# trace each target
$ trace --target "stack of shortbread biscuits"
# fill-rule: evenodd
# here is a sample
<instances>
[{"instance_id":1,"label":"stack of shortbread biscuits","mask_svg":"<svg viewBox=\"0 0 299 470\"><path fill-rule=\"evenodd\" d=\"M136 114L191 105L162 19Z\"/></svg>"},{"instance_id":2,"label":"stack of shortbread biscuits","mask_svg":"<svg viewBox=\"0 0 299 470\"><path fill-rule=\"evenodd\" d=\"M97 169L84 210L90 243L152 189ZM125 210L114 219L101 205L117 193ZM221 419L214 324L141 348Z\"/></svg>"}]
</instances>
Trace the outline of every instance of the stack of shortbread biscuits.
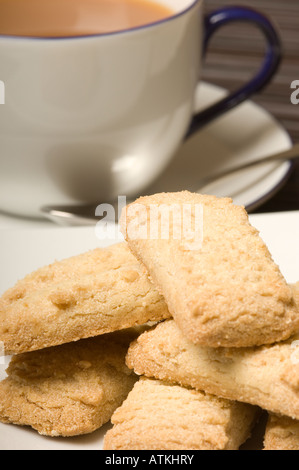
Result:
<instances>
[{"instance_id":1,"label":"stack of shortbread biscuits","mask_svg":"<svg viewBox=\"0 0 299 470\"><path fill-rule=\"evenodd\" d=\"M141 198L124 209L121 220L121 229L126 241L53 264L27 276L0 298L0 337L6 354L13 355L7 370L7 378L0 383L0 422L32 426L41 434L52 436L71 436L93 432L111 419L113 426L106 434L104 444L105 450L237 450L250 436L262 410L267 410L269 417L264 439L264 449L299 449L299 358L295 354L299 340L299 285L289 286L275 263L256 229L250 225L245 209L236 205L229 199L185 192L165 193Z\"/></svg>"}]
</instances>

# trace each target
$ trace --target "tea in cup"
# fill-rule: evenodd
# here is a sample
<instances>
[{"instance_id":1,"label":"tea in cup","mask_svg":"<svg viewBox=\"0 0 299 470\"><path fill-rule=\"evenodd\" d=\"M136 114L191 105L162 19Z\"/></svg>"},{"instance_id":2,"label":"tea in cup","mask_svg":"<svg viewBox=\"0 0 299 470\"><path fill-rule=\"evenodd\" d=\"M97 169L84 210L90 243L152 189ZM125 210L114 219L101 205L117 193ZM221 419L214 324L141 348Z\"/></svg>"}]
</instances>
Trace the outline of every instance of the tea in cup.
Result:
<instances>
[{"instance_id":1,"label":"tea in cup","mask_svg":"<svg viewBox=\"0 0 299 470\"><path fill-rule=\"evenodd\" d=\"M276 31L268 19L254 10L239 7L223 8L205 17L203 0L25 0L0 0L0 80L5 86L5 104L0 105L0 209L15 214L37 217L41 216L40 208L45 205L98 204L116 200L119 195L134 197L144 190L162 173L185 138L245 100L268 83L275 72L280 60L280 42ZM203 56L210 38L221 26L234 21L251 22L263 31L267 44L265 58L256 76L238 91L194 117L194 100L204 61Z\"/></svg>"}]
</instances>

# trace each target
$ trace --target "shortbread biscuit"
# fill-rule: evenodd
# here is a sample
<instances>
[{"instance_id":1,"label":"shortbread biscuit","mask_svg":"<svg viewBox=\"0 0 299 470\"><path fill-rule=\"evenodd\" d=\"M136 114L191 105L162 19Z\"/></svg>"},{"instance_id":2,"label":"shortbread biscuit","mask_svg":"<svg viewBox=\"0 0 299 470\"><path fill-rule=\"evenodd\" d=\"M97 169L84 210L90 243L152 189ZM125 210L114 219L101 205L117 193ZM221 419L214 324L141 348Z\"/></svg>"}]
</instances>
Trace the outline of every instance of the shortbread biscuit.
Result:
<instances>
[{"instance_id":1,"label":"shortbread biscuit","mask_svg":"<svg viewBox=\"0 0 299 470\"><path fill-rule=\"evenodd\" d=\"M110 332L153 321L157 321L170 316L164 300L148 279L144 269L130 252L125 242L103 249L97 249L73 258L61 261L40 269L19 282L15 287L7 291L0 300L0 339L4 344L5 354L11 354L32 351Z\"/></svg>"},{"instance_id":2,"label":"shortbread biscuit","mask_svg":"<svg viewBox=\"0 0 299 470\"><path fill-rule=\"evenodd\" d=\"M117 409L112 418L113 428L107 432L104 442L104 450L237 450L240 446L249 436L257 415L257 409L251 406L225 400L197 391L151 379L141 378L136 384L121 407Z\"/></svg>"},{"instance_id":3,"label":"shortbread biscuit","mask_svg":"<svg viewBox=\"0 0 299 470\"><path fill-rule=\"evenodd\" d=\"M299 282L296 283L291 285L291 289L292 288L295 301L297 303L298 309L299 307Z\"/></svg>"},{"instance_id":4,"label":"shortbread biscuit","mask_svg":"<svg viewBox=\"0 0 299 470\"><path fill-rule=\"evenodd\" d=\"M132 333L126 331L101 336L38 351L21 354L13 357L7 371L8 377L0 383L0 421L4 423L12 423L20 425L29 425L41 434L53 437L58 436L73 436L92 432L110 420L113 413L122 403L135 383L137 377L125 366L125 357L129 342L133 338Z\"/></svg>"},{"instance_id":5,"label":"shortbread biscuit","mask_svg":"<svg viewBox=\"0 0 299 470\"><path fill-rule=\"evenodd\" d=\"M284 416L270 415L268 421L266 428L264 442L264 450L287 450L292 451L299 450L299 421Z\"/></svg>"},{"instance_id":6,"label":"shortbread biscuit","mask_svg":"<svg viewBox=\"0 0 299 470\"><path fill-rule=\"evenodd\" d=\"M227 399L250 403L271 412L299 419L299 334L291 339L274 345L262 346L254 348L211 348L195 345L183 336L181 331L172 319L159 324L148 332L144 333L130 346L127 357L127 365L134 369L135 373L192 387Z\"/></svg>"},{"instance_id":7,"label":"shortbread biscuit","mask_svg":"<svg viewBox=\"0 0 299 470\"><path fill-rule=\"evenodd\" d=\"M266 344L286 339L299 329L299 314L290 289L256 229L251 226L245 208L234 205L231 199L190 193L186 191L178 193L165 193L141 198L123 210L121 221L122 231L133 253L146 267L152 280L166 300L170 312L185 335L196 344L213 347L245 347Z\"/></svg>"}]
</instances>

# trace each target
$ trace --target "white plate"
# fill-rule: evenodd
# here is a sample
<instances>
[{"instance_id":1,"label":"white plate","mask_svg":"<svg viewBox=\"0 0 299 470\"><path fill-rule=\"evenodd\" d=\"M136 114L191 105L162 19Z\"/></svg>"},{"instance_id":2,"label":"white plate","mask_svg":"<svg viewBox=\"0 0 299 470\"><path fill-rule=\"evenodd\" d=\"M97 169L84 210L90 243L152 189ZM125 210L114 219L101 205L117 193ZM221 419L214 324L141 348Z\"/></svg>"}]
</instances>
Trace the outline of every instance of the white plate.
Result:
<instances>
[{"instance_id":1,"label":"white plate","mask_svg":"<svg viewBox=\"0 0 299 470\"><path fill-rule=\"evenodd\" d=\"M1 232L0 257L1 272L0 279L0 295L8 288L14 285L16 281L37 268L57 260L78 254L100 246L105 246L122 239L101 241L97 239L94 227L76 228L57 228L53 227L33 230L8 229ZM275 260L279 265L288 282L293 283L299 281L299 212L289 212L276 214L259 214L250 216L252 224L259 229ZM74 438L50 438L41 436L31 428L0 424L0 450L101 450L103 437L110 425L108 424L93 434ZM8 361L6 357L6 364L0 364L0 381L5 377L5 371Z\"/></svg>"},{"instance_id":2,"label":"white plate","mask_svg":"<svg viewBox=\"0 0 299 470\"><path fill-rule=\"evenodd\" d=\"M148 195L158 192L178 191L185 189L197 191L199 187L199 180L221 170L225 170L241 163L253 160L257 158L288 149L292 146L292 142L286 130L266 111L251 101L247 101L206 127L184 143L166 170L152 186L145 191ZM229 196L233 198L236 204L243 205L249 210L255 209L271 197L282 186L290 172L291 166L290 162L282 162L278 163L270 163L236 173L220 180L202 189L201 192L222 196ZM196 99L196 110L203 109L222 98L227 94L225 90L203 82L199 87Z\"/></svg>"}]
</instances>

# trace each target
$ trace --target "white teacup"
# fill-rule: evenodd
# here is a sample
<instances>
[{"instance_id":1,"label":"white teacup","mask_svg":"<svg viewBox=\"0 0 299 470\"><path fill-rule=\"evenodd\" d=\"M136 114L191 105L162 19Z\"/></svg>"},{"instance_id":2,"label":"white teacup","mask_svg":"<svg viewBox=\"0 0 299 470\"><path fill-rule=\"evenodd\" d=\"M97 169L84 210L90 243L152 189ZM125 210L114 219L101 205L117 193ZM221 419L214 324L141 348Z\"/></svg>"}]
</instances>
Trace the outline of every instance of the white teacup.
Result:
<instances>
[{"instance_id":1,"label":"white teacup","mask_svg":"<svg viewBox=\"0 0 299 470\"><path fill-rule=\"evenodd\" d=\"M65 38L40 38L0 36L0 80L5 86L5 104L0 105L0 209L11 213L29 216L40 216L40 208L45 205L61 205L109 202L121 195L134 197L147 187L165 168L185 137L216 117L243 101L266 84L275 72L280 57L279 40L275 31L267 19L253 10L235 7L223 9L206 17L204 22L202 0L158 0L174 9L172 17L156 23L114 33ZM203 50L211 34L222 24L237 20L254 22L263 30L268 42L268 50L261 70L251 82L230 97L198 116L193 116L195 91L201 74Z\"/></svg>"}]
</instances>

